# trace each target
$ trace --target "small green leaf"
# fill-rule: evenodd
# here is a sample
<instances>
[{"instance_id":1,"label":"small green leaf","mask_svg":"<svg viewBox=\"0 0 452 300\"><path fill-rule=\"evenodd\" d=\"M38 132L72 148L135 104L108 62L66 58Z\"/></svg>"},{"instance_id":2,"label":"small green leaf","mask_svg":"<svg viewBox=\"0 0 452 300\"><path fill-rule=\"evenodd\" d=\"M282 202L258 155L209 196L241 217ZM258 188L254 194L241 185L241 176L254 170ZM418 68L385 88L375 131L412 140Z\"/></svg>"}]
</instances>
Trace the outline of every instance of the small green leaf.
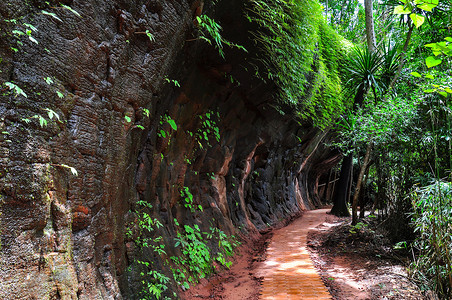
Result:
<instances>
[{"instance_id":1,"label":"small green leaf","mask_svg":"<svg viewBox=\"0 0 452 300\"><path fill-rule=\"evenodd\" d=\"M59 122L60 120L60 118L58 114L54 111L48 108L44 109L47 111L50 121L51 120L55 117Z\"/></svg>"},{"instance_id":2,"label":"small green leaf","mask_svg":"<svg viewBox=\"0 0 452 300\"><path fill-rule=\"evenodd\" d=\"M126 121L126 122L130 123L131 122L131 118L130 117L126 115L125 117L124 115L124 117Z\"/></svg>"},{"instance_id":3,"label":"small green leaf","mask_svg":"<svg viewBox=\"0 0 452 300\"><path fill-rule=\"evenodd\" d=\"M437 44L435 43L431 43L424 45L424 47L428 47L436 49L437 48Z\"/></svg>"},{"instance_id":4,"label":"small green leaf","mask_svg":"<svg viewBox=\"0 0 452 300\"><path fill-rule=\"evenodd\" d=\"M420 73L416 72L411 72L410 74L415 77L422 77L422 75Z\"/></svg>"},{"instance_id":5,"label":"small green leaf","mask_svg":"<svg viewBox=\"0 0 452 300\"><path fill-rule=\"evenodd\" d=\"M16 95L16 98L19 95L21 95L25 97L26 98L28 97L25 93L20 87L13 83L9 82L5 82L5 84L9 89L13 90Z\"/></svg>"},{"instance_id":6,"label":"small green leaf","mask_svg":"<svg viewBox=\"0 0 452 300\"><path fill-rule=\"evenodd\" d=\"M426 64L428 68L430 68L438 65L441 64L442 60L440 59L436 59L435 57L431 56L430 56L425 60L426 62Z\"/></svg>"},{"instance_id":7,"label":"small green leaf","mask_svg":"<svg viewBox=\"0 0 452 300\"><path fill-rule=\"evenodd\" d=\"M37 31L37 28L30 24L26 23L22 24L34 31Z\"/></svg>"},{"instance_id":8,"label":"small green leaf","mask_svg":"<svg viewBox=\"0 0 452 300\"><path fill-rule=\"evenodd\" d=\"M434 76L430 74L428 74L424 76L426 77L424 78L433 79L434 79Z\"/></svg>"},{"instance_id":9,"label":"small green leaf","mask_svg":"<svg viewBox=\"0 0 452 300\"><path fill-rule=\"evenodd\" d=\"M445 40L449 42L452 42L452 37L445 37Z\"/></svg>"},{"instance_id":10,"label":"small green leaf","mask_svg":"<svg viewBox=\"0 0 452 300\"><path fill-rule=\"evenodd\" d=\"M146 34L151 42L155 41L155 38L153 34L148 30L146 30Z\"/></svg>"},{"instance_id":11,"label":"small green leaf","mask_svg":"<svg viewBox=\"0 0 452 300\"><path fill-rule=\"evenodd\" d=\"M39 119L39 122L41 127L47 126L47 120L40 115L36 117L40 118Z\"/></svg>"},{"instance_id":12,"label":"small green leaf","mask_svg":"<svg viewBox=\"0 0 452 300\"><path fill-rule=\"evenodd\" d=\"M394 10L393 13L396 14L407 14L411 13L411 10L407 9L405 9L403 5L399 5L395 7L394 6Z\"/></svg>"},{"instance_id":13,"label":"small green leaf","mask_svg":"<svg viewBox=\"0 0 452 300\"><path fill-rule=\"evenodd\" d=\"M19 36L26 34L25 33L21 31L17 30L13 30L12 33Z\"/></svg>"},{"instance_id":14,"label":"small green leaf","mask_svg":"<svg viewBox=\"0 0 452 300\"><path fill-rule=\"evenodd\" d=\"M36 44L39 44L39 42L30 35L29 38L29 40Z\"/></svg>"},{"instance_id":15,"label":"small green leaf","mask_svg":"<svg viewBox=\"0 0 452 300\"><path fill-rule=\"evenodd\" d=\"M41 11L42 14L50 16L55 19L61 22L64 22L58 17L57 17L55 13L48 12L44 10Z\"/></svg>"},{"instance_id":16,"label":"small green leaf","mask_svg":"<svg viewBox=\"0 0 452 300\"><path fill-rule=\"evenodd\" d=\"M47 77L45 78L44 79L49 86L51 84L55 82L49 77Z\"/></svg>"},{"instance_id":17,"label":"small green leaf","mask_svg":"<svg viewBox=\"0 0 452 300\"><path fill-rule=\"evenodd\" d=\"M435 8L438 4L439 3L434 4L436 3L423 3L423 4L416 6L419 8L425 11L427 11L431 12L433 8Z\"/></svg>"},{"instance_id":18,"label":"small green leaf","mask_svg":"<svg viewBox=\"0 0 452 300\"><path fill-rule=\"evenodd\" d=\"M71 173L76 176L78 176L78 173L76 169L72 167L70 167Z\"/></svg>"},{"instance_id":19,"label":"small green leaf","mask_svg":"<svg viewBox=\"0 0 452 300\"><path fill-rule=\"evenodd\" d=\"M441 92L443 91L437 93L439 93L439 94L445 97L447 97L448 94L445 92Z\"/></svg>"},{"instance_id":20,"label":"small green leaf","mask_svg":"<svg viewBox=\"0 0 452 300\"><path fill-rule=\"evenodd\" d=\"M413 13L411 15L410 13L410 18L411 18L416 27L417 28L418 28L424 23L425 19L425 17L421 15Z\"/></svg>"},{"instance_id":21,"label":"small green leaf","mask_svg":"<svg viewBox=\"0 0 452 300\"><path fill-rule=\"evenodd\" d=\"M169 123L173 130L177 131L177 126L174 120L172 119L168 119L167 122Z\"/></svg>"},{"instance_id":22,"label":"small green leaf","mask_svg":"<svg viewBox=\"0 0 452 300\"><path fill-rule=\"evenodd\" d=\"M137 125L136 127L142 130L146 129L141 125Z\"/></svg>"},{"instance_id":23,"label":"small green leaf","mask_svg":"<svg viewBox=\"0 0 452 300\"><path fill-rule=\"evenodd\" d=\"M61 5L62 7L68 10L74 14L79 17L81 17L81 15L76 11L70 7L66 5L62 4Z\"/></svg>"},{"instance_id":24,"label":"small green leaf","mask_svg":"<svg viewBox=\"0 0 452 300\"><path fill-rule=\"evenodd\" d=\"M64 98L63 92L62 94L60 91L56 91L57 94L59 98Z\"/></svg>"},{"instance_id":25,"label":"small green leaf","mask_svg":"<svg viewBox=\"0 0 452 300\"><path fill-rule=\"evenodd\" d=\"M71 173L76 176L78 176L78 174L77 170L73 167L69 166L65 164L60 164L59 166L70 169Z\"/></svg>"}]
</instances>

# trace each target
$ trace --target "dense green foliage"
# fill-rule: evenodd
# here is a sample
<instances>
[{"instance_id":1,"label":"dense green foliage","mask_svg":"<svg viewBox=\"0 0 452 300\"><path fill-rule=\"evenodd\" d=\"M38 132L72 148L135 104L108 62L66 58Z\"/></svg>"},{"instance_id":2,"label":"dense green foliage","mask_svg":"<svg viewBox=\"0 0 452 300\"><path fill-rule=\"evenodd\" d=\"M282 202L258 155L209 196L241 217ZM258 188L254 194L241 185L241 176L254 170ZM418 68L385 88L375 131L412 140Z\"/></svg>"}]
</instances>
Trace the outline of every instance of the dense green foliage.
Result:
<instances>
[{"instance_id":1,"label":"dense green foliage","mask_svg":"<svg viewBox=\"0 0 452 300\"><path fill-rule=\"evenodd\" d=\"M320 5L316 0L302 1L287 1L275 0L271 1L253 0L250 7L249 19L258 25L258 30L254 32L254 39L258 46L262 50L261 59L265 69L262 76L274 81L280 90L279 97L280 103L290 106L300 118L312 120L315 125L321 128L327 127L346 107L346 101L341 92L340 63L344 55L345 41L325 22Z\"/></svg>"},{"instance_id":2,"label":"dense green foliage","mask_svg":"<svg viewBox=\"0 0 452 300\"><path fill-rule=\"evenodd\" d=\"M412 272L427 289L430 286L434 287L439 293L443 297L450 300L452 296L452 257L451 253L452 245L452 186L451 182L436 181L434 183L425 187L416 189L413 195L413 204L415 208L413 215L415 230L419 235L413 246L418 250L419 254L412 264Z\"/></svg>"},{"instance_id":3,"label":"dense green foliage","mask_svg":"<svg viewBox=\"0 0 452 300\"><path fill-rule=\"evenodd\" d=\"M380 46L377 54L382 60L376 71L364 76L381 88L366 94L363 107L355 112L349 111L343 115L338 127L338 146L346 151L353 151L358 156L355 162L355 170L360 170L368 143L372 143L372 151L366 179L364 184L373 202L372 207L377 210L383 222L387 226L393 241L404 241L413 246L414 259L411 272L422 283L424 288L435 290L441 299L450 299L452 282L450 260L452 254L450 240L451 209L450 190L452 163L452 138L451 113L452 78L451 69L452 41L450 29L451 0L405 1L388 0L380 2L374 1L374 13L377 41ZM363 12L362 4L353 1L344 7L342 0L322 2L327 9L327 17L332 26L351 41L359 44L365 40L362 14L353 16L352 12ZM364 72L357 53L350 58L345 76L351 84L344 88L355 92ZM388 89L394 83L394 89Z\"/></svg>"}]
</instances>

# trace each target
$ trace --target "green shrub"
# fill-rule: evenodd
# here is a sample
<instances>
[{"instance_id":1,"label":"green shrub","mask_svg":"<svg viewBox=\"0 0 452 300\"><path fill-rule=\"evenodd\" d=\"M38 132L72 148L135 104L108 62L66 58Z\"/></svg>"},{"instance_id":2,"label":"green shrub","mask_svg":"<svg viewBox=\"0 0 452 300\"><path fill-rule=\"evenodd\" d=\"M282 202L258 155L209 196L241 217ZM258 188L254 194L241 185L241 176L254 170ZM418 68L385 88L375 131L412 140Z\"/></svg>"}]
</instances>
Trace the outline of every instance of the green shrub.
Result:
<instances>
[{"instance_id":1,"label":"green shrub","mask_svg":"<svg viewBox=\"0 0 452 300\"><path fill-rule=\"evenodd\" d=\"M204 278L214 271L214 266L213 262L216 261L224 267L229 268L232 262L226 260L226 257L234 255L233 251L239 244L234 236L229 237L221 230L215 227L210 227L210 232L202 232L197 224L192 227L185 224L183 233L177 232L175 247L180 247L182 255L170 257L172 261L178 268L172 268L174 280L188 290L190 284L196 283L200 278ZM213 249L212 244L209 248L209 241L218 241L218 249Z\"/></svg>"},{"instance_id":2,"label":"green shrub","mask_svg":"<svg viewBox=\"0 0 452 300\"><path fill-rule=\"evenodd\" d=\"M418 236L413 246L419 251L417 257L411 266L414 276L427 287L433 287L438 294L443 299L451 299L452 295L452 206L452 182L435 181L433 184L416 190L413 194L413 198L414 212L412 217L414 226Z\"/></svg>"}]
</instances>

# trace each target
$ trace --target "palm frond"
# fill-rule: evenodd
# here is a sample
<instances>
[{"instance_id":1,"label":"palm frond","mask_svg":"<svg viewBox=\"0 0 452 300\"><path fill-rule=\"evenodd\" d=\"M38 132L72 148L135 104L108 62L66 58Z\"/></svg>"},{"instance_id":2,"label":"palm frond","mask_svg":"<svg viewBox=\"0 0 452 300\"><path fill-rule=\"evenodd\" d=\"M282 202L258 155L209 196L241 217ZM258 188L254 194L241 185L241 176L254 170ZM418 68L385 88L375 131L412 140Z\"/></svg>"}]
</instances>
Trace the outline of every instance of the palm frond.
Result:
<instances>
[{"instance_id":1,"label":"palm frond","mask_svg":"<svg viewBox=\"0 0 452 300\"><path fill-rule=\"evenodd\" d=\"M349 86L354 90L364 89L363 90L365 94L371 89L377 91L381 91L383 85L379 77L379 71L382 66L384 62L383 57L379 52L370 52L368 48L356 47L352 49L347 70L349 72L350 78L348 82Z\"/></svg>"}]
</instances>

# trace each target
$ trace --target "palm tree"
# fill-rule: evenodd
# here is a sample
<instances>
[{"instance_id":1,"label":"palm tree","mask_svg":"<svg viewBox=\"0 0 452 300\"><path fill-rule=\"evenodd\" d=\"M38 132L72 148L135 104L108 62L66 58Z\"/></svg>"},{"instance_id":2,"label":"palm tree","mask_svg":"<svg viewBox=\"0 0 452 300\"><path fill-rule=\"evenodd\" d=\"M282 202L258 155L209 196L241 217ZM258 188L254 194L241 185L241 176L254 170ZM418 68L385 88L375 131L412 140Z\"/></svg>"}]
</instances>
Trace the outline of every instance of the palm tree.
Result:
<instances>
[{"instance_id":1,"label":"palm tree","mask_svg":"<svg viewBox=\"0 0 452 300\"><path fill-rule=\"evenodd\" d=\"M372 52L367 48L362 48L356 47L352 49L347 69L349 75L349 79L347 83L354 96L353 110L355 111L361 107L368 92L372 91L376 100L378 92L382 91L384 85L381 81L380 71L384 61L382 55L377 52ZM338 184L338 188L335 193L334 200L334 204L331 213L338 216L350 216L347 206L349 195L349 188L352 179L353 155L352 151L343 159Z\"/></svg>"},{"instance_id":2,"label":"palm tree","mask_svg":"<svg viewBox=\"0 0 452 300\"><path fill-rule=\"evenodd\" d=\"M378 51L372 52L367 48L354 47L352 50L352 55L349 60L347 71L349 75L349 79L347 83L351 90L355 91L354 106L354 110L358 109L362 104L367 93L372 90L376 99L377 92L380 92L383 88L382 82L380 78L380 70L384 62L383 57Z\"/></svg>"},{"instance_id":3,"label":"palm tree","mask_svg":"<svg viewBox=\"0 0 452 300\"><path fill-rule=\"evenodd\" d=\"M397 44L391 46L391 41L389 41L387 46L383 41L382 50L382 60L383 58L381 73L381 77L380 75L381 80L384 84L384 89L386 89L386 92L390 92L390 85L398 72L399 67L401 63L401 55L397 49L401 45Z\"/></svg>"}]
</instances>

